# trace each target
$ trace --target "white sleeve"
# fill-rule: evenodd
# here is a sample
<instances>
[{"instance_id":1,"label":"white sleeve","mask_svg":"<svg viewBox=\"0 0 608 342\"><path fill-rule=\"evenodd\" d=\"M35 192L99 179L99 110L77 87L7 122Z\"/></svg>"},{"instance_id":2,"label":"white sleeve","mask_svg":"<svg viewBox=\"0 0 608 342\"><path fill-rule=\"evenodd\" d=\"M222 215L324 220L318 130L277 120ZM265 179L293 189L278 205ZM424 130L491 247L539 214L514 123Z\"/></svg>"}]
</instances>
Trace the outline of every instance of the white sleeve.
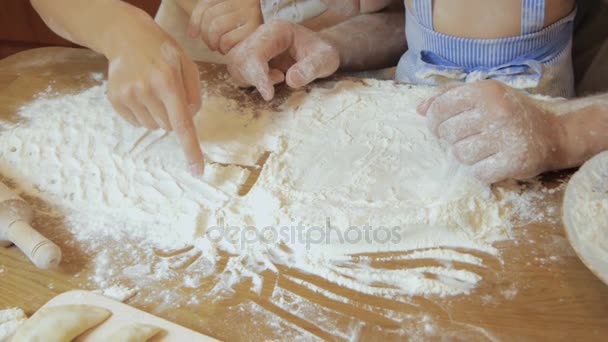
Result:
<instances>
[{"instance_id":1,"label":"white sleeve","mask_svg":"<svg viewBox=\"0 0 608 342\"><path fill-rule=\"evenodd\" d=\"M261 0L260 3L263 16L265 22L275 19L288 21L296 23L302 22L320 15L327 10L327 6L320 0Z\"/></svg>"}]
</instances>

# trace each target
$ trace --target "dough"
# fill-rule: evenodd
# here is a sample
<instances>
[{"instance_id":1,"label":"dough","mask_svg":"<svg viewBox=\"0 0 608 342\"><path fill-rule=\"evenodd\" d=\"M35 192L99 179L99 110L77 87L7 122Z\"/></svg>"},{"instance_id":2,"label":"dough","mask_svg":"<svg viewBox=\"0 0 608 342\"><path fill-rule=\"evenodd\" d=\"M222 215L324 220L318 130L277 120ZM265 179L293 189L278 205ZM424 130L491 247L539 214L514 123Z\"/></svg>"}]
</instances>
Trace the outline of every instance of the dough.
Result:
<instances>
[{"instance_id":1,"label":"dough","mask_svg":"<svg viewBox=\"0 0 608 342\"><path fill-rule=\"evenodd\" d=\"M142 342L146 341L162 331L162 329L158 327L146 324L137 323L126 325L121 327L113 333L108 337L101 339L96 340L91 342L104 342L108 341L117 342Z\"/></svg>"},{"instance_id":2,"label":"dough","mask_svg":"<svg viewBox=\"0 0 608 342\"><path fill-rule=\"evenodd\" d=\"M564 197L564 206L563 219L570 242L577 253L588 267L605 282L608 283L608 161L608 152L603 152L585 163L570 181Z\"/></svg>"},{"instance_id":3,"label":"dough","mask_svg":"<svg viewBox=\"0 0 608 342\"><path fill-rule=\"evenodd\" d=\"M103 308L87 305L66 305L53 307L44 308L35 313L32 317L19 327L11 342L57 342L70 341L87 330L101 323L111 316L111 312Z\"/></svg>"}]
</instances>

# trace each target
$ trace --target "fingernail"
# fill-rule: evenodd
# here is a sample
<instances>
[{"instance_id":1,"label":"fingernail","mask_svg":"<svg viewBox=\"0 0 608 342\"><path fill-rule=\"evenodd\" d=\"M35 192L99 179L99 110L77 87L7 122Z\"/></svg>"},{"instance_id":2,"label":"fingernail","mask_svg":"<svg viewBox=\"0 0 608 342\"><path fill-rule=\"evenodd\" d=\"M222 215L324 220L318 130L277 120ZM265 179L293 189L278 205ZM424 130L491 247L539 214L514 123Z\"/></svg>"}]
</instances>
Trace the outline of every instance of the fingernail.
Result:
<instances>
[{"instance_id":1,"label":"fingernail","mask_svg":"<svg viewBox=\"0 0 608 342\"><path fill-rule=\"evenodd\" d=\"M293 75L292 79L293 83L295 83L294 85L298 86L304 83L305 83L305 79L304 75L300 69L297 69L293 71ZM295 81L294 79L295 77Z\"/></svg>"},{"instance_id":2,"label":"fingernail","mask_svg":"<svg viewBox=\"0 0 608 342\"><path fill-rule=\"evenodd\" d=\"M188 107L189 110L192 116L195 116L196 115L198 111L197 107L193 104L189 104Z\"/></svg>"},{"instance_id":3,"label":"fingernail","mask_svg":"<svg viewBox=\"0 0 608 342\"><path fill-rule=\"evenodd\" d=\"M272 99L272 95L270 90L268 88L264 87L260 87L259 91L263 98L267 101L271 100Z\"/></svg>"},{"instance_id":4,"label":"fingernail","mask_svg":"<svg viewBox=\"0 0 608 342\"><path fill-rule=\"evenodd\" d=\"M202 176L204 172L204 163L202 162L200 163L194 163L190 165L190 170L192 175L195 176Z\"/></svg>"},{"instance_id":5,"label":"fingernail","mask_svg":"<svg viewBox=\"0 0 608 342\"><path fill-rule=\"evenodd\" d=\"M197 33L196 33L194 28L190 26L189 25L187 32L188 36L191 38L196 38Z\"/></svg>"}]
</instances>

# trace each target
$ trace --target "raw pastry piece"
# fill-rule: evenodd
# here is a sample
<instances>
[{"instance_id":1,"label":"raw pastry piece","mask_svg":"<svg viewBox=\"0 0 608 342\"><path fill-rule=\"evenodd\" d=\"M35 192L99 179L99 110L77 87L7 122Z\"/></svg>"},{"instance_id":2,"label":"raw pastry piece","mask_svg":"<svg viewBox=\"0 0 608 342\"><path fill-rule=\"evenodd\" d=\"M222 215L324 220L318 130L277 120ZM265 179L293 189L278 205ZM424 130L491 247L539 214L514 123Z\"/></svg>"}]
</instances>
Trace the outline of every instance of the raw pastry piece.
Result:
<instances>
[{"instance_id":1,"label":"raw pastry piece","mask_svg":"<svg viewBox=\"0 0 608 342\"><path fill-rule=\"evenodd\" d=\"M53 307L44 308L35 313L32 317L19 327L11 342L67 342L72 340L87 330L101 323L111 316L111 312L103 308L87 305L66 305Z\"/></svg>"},{"instance_id":2,"label":"raw pastry piece","mask_svg":"<svg viewBox=\"0 0 608 342\"><path fill-rule=\"evenodd\" d=\"M117 342L144 342L151 338L162 331L162 329L158 327L151 325L139 323L136 323L127 325L121 327L109 336L91 342L104 342L108 341Z\"/></svg>"}]
</instances>

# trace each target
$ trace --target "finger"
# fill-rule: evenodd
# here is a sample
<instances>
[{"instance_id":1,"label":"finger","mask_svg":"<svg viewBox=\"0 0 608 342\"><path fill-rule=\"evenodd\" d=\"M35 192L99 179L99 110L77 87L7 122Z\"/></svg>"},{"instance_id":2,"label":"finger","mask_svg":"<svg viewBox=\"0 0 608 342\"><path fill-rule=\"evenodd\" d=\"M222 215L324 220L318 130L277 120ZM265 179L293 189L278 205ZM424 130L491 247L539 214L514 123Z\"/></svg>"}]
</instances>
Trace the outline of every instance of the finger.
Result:
<instances>
[{"instance_id":1,"label":"finger","mask_svg":"<svg viewBox=\"0 0 608 342\"><path fill-rule=\"evenodd\" d=\"M160 127L159 122L157 122L155 118L149 112L145 105L139 102L139 100L136 100L129 103L128 105L132 112L135 116L140 124L149 129L154 130L158 129Z\"/></svg>"},{"instance_id":2,"label":"finger","mask_svg":"<svg viewBox=\"0 0 608 342\"><path fill-rule=\"evenodd\" d=\"M195 38L199 36L201 32L201 26L204 14L209 8L225 0L206 0L204 1L199 1L195 7L191 15L190 20L188 27L188 34L191 38Z\"/></svg>"},{"instance_id":3,"label":"finger","mask_svg":"<svg viewBox=\"0 0 608 342\"><path fill-rule=\"evenodd\" d=\"M497 153L499 150L497 143L500 139L495 134L481 133L469 137L454 144L452 150L456 158L462 163L468 165L473 165Z\"/></svg>"},{"instance_id":4,"label":"finger","mask_svg":"<svg viewBox=\"0 0 608 342\"><path fill-rule=\"evenodd\" d=\"M208 47L213 51L217 51L216 44L214 45L211 40L211 29L216 30L217 28L213 25L219 25L219 23L215 23L216 20L221 17L227 15L238 12L238 7L236 7L235 3L231 1L225 1L216 4L205 11L202 18L201 25L201 36L205 42Z\"/></svg>"},{"instance_id":5,"label":"finger","mask_svg":"<svg viewBox=\"0 0 608 342\"><path fill-rule=\"evenodd\" d=\"M480 111L473 110L471 111L466 111L458 115L449 118L440 124L437 130L439 138L446 141L451 144L453 144L470 136L481 133L483 125L487 122Z\"/></svg>"},{"instance_id":6,"label":"finger","mask_svg":"<svg viewBox=\"0 0 608 342\"><path fill-rule=\"evenodd\" d=\"M269 68L267 64L262 65L253 61L250 63L246 63L246 64L241 71L243 77L249 84L253 84L263 97L266 101L270 101L274 96L274 85L270 78L269 72Z\"/></svg>"},{"instance_id":7,"label":"finger","mask_svg":"<svg viewBox=\"0 0 608 342\"><path fill-rule=\"evenodd\" d=\"M432 103L448 91L457 87L462 86L460 85L456 85L452 86L448 86L443 88L436 94L427 99L421 103L417 106L417 113L421 115L426 116L429 109Z\"/></svg>"},{"instance_id":8,"label":"finger","mask_svg":"<svg viewBox=\"0 0 608 342\"><path fill-rule=\"evenodd\" d=\"M256 29L256 25L252 22L247 22L246 24L235 29L222 35L219 42L219 49L222 54L226 54L230 52L236 45L243 41L253 33Z\"/></svg>"},{"instance_id":9,"label":"finger","mask_svg":"<svg viewBox=\"0 0 608 342\"><path fill-rule=\"evenodd\" d=\"M266 100L270 100L274 95L274 90L269 75L269 61L289 49L293 41L293 27L290 23L278 21L273 21L260 27L255 34L250 37L230 53L228 57L229 62L228 69L230 73L239 85L254 85Z\"/></svg>"},{"instance_id":10,"label":"finger","mask_svg":"<svg viewBox=\"0 0 608 342\"><path fill-rule=\"evenodd\" d=\"M200 110L201 104L201 88L200 75L198 67L195 63L190 60L187 56L182 56L182 78L184 82L185 90L189 113L192 117Z\"/></svg>"},{"instance_id":11,"label":"finger","mask_svg":"<svg viewBox=\"0 0 608 342\"><path fill-rule=\"evenodd\" d=\"M164 105L160 99L153 93L150 93L145 96L145 104L148 111L155 120L159 125L159 126L165 130L171 130L171 125L168 118L168 114L166 109Z\"/></svg>"},{"instance_id":12,"label":"finger","mask_svg":"<svg viewBox=\"0 0 608 342\"><path fill-rule=\"evenodd\" d=\"M432 102L426 114L427 120L427 125L430 131L437 136L439 135L438 128L442 123L450 118L468 111L472 111L479 99L475 102L472 95L473 89L465 86L461 86L447 91Z\"/></svg>"},{"instance_id":13,"label":"finger","mask_svg":"<svg viewBox=\"0 0 608 342\"><path fill-rule=\"evenodd\" d=\"M245 22L239 22L242 20L238 12L232 12L227 14L218 16L212 18L207 30L207 39L210 49L216 51L220 49L220 43L221 37L231 31L240 27L244 26Z\"/></svg>"},{"instance_id":14,"label":"finger","mask_svg":"<svg viewBox=\"0 0 608 342\"><path fill-rule=\"evenodd\" d=\"M269 64L271 68L280 70L286 73L292 65L293 66L296 62L296 60L288 53L283 53L276 57L271 60Z\"/></svg>"},{"instance_id":15,"label":"finger","mask_svg":"<svg viewBox=\"0 0 608 342\"><path fill-rule=\"evenodd\" d=\"M275 69L271 69L269 72L269 77L272 83L275 84L282 83L285 79L284 73L279 70Z\"/></svg>"},{"instance_id":16,"label":"finger","mask_svg":"<svg viewBox=\"0 0 608 342\"><path fill-rule=\"evenodd\" d=\"M497 154L492 155L487 158L482 160L475 164L471 167L471 171L476 178L482 182L486 184L493 184L504 180L509 178L510 169L501 154L497 152Z\"/></svg>"},{"instance_id":17,"label":"finger","mask_svg":"<svg viewBox=\"0 0 608 342\"><path fill-rule=\"evenodd\" d=\"M188 162L190 170L193 175L201 175L204 170L204 159L194 125L192 116L187 107L187 100L183 82L180 71L175 73L169 85L169 89L164 89L160 95L168 111L171 127L178 136Z\"/></svg>"},{"instance_id":18,"label":"finger","mask_svg":"<svg viewBox=\"0 0 608 342\"><path fill-rule=\"evenodd\" d=\"M315 79L329 76L337 70L339 66L339 59L333 54L332 50L328 48L327 50L307 56L289 69L286 76L286 81L289 86L293 88L298 88L310 83Z\"/></svg>"},{"instance_id":19,"label":"finger","mask_svg":"<svg viewBox=\"0 0 608 342\"><path fill-rule=\"evenodd\" d=\"M119 102L114 100L110 100L111 103L114 110L120 114L122 118L123 118L133 126L136 127L140 127L141 125L138 121L135 116L130 109Z\"/></svg>"}]
</instances>

